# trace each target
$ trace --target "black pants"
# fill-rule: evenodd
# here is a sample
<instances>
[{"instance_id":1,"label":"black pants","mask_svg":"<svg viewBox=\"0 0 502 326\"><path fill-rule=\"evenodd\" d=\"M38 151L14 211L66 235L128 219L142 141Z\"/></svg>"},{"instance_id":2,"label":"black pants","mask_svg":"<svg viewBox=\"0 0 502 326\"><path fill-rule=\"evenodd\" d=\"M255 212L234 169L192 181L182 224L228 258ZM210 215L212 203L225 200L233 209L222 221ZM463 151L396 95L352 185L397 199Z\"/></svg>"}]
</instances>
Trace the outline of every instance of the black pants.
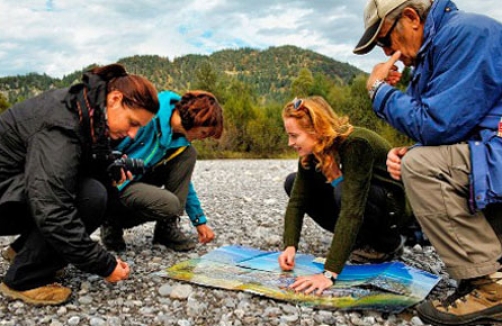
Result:
<instances>
[{"instance_id":1,"label":"black pants","mask_svg":"<svg viewBox=\"0 0 502 326\"><path fill-rule=\"evenodd\" d=\"M39 287L53 282L56 271L62 268L67 264L54 248L49 245L27 210L28 204L8 204L0 206L0 216L4 217L0 222L0 235L21 235L10 245L18 253L2 281L11 288L19 291L23 291ZM95 179L85 178L79 184L79 189L75 203L78 211L78 216L85 225L87 233L90 234L100 226L106 208L107 194L105 187Z\"/></svg>"},{"instance_id":2,"label":"black pants","mask_svg":"<svg viewBox=\"0 0 502 326\"><path fill-rule=\"evenodd\" d=\"M399 204L394 192L388 190L378 185L371 185L366 205L363 223L359 231L356 242L355 247L360 247L368 245L379 251L385 252L393 250L400 243L400 226L397 222L397 218L396 214L402 214L404 207L404 197L402 205ZM333 233L340 212L342 193L342 187L343 181L333 188L331 184L326 183L325 177L319 172L312 170L307 171L312 174L310 179L312 182L309 186L309 191L315 192L308 197L312 199L306 205L306 212L316 223L329 232ZM284 185L286 193L290 196L296 176L296 172L288 175L285 181Z\"/></svg>"}]
</instances>

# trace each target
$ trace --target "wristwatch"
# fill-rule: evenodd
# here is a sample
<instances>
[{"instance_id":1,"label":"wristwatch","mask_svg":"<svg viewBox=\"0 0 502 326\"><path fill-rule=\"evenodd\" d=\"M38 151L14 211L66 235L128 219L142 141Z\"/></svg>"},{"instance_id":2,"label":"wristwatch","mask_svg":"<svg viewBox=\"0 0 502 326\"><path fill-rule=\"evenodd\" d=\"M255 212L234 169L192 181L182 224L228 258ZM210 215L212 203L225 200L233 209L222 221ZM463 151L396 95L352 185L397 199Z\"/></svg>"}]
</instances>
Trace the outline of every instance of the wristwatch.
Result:
<instances>
[{"instance_id":1,"label":"wristwatch","mask_svg":"<svg viewBox=\"0 0 502 326\"><path fill-rule=\"evenodd\" d=\"M332 272L328 271L325 270L323 273L324 277L327 277L325 278L330 279L333 283L333 285L336 281L336 278L334 276Z\"/></svg>"},{"instance_id":2,"label":"wristwatch","mask_svg":"<svg viewBox=\"0 0 502 326\"><path fill-rule=\"evenodd\" d=\"M368 89L368 94L371 101L373 101L375 95L378 88L385 82L382 80L379 79L375 80L373 84L369 90Z\"/></svg>"}]
</instances>

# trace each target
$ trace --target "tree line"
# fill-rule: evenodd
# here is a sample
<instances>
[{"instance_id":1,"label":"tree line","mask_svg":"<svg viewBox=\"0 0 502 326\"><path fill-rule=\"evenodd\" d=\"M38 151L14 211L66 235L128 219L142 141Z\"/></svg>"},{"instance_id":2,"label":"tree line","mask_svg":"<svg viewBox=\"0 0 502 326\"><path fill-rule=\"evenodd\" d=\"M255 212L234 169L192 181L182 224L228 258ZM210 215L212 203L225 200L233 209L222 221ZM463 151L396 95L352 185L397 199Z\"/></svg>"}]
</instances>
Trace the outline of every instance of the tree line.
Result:
<instances>
[{"instance_id":1,"label":"tree line","mask_svg":"<svg viewBox=\"0 0 502 326\"><path fill-rule=\"evenodd\" d=\"M353 125L367 128L375 131L386 139L394 146L411 145L411 140L378 118L373 112L366 88L366 74L360 74L347 83L339 79L333 79L321 73L313 73L307 68L302 68L293 78L289 92L285 93L280 100L260 98L253 85L234 78L222 77L213 70L210 63L206 62L198 68L194 83L194 89L203 89L214 93L223 105L225 120L225 132L222 138L217 142L204 141L194 144L204 158L236 157L258 157L263 158L294 157L295 153L287 145L287 136L284 130L282 118L282 108L295 97L302 98L315 95L324 97L338 115L348 116ZM409 80L409 70L405 69L399 88L403 89Z\"/></svg>"},{"instance_id":2,"label":"tree line","mask_svg":"<svg viewBox=\"0 0 502 326\"><path fill-rule=\"evenodd\" d=\"M218 99L224 108L225 132L220 140L195 141L194 145L199 152L199 158L268 158L295 157L295 153L287 147L287 136L284 130L281 114L284 106L295 97L301 98L316 95L324 97L338 115L348 116L352 124L373 130L388 140L392 145L397 146L411 144L410 140L376 117L372 110L365 86L367 75L363 73L356 76L347 82L337 76L333 77L321 72L314 73L308 68L302 68L292 77L287 88L281 92L275 92L273 97L265 96L261 84L246 80L237 75L218 73L209 60L202 60L194 68L193 81L186 83L184 87L173 88L173 83L163 82L165 87L156 83L159 90L169 88L181 94L194 89L200 89L212 92ZM5 97L0 92L0 113L11 105ZM405 70L402 80L402 85L406 84L409 77L409 71Z\"/></svg>"}]
</instances>

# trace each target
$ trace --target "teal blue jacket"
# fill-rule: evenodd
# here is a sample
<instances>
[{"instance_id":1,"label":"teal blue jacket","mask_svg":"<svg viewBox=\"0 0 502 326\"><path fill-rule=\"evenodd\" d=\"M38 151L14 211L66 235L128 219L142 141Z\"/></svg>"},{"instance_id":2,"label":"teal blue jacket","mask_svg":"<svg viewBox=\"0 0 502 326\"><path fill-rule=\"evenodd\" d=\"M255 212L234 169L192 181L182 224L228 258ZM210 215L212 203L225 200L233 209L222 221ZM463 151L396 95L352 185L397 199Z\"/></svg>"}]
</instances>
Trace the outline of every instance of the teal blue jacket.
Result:
<instances>
[{"instance_id":1,"label":"teal blue jacket","mask_svg":"<svg viewBox=\"0 0 502 326\"><path fill-rule=\"evenodd\" d=\"M175 105L181 98L179 95L171 91L163 91L158 94L160 105L160 110L150 123L140 129L134 139L127 137L115 148L131 158L138 158L143 160L145 168L147 171L161 161L165 156L167 151L181 147L190 145L190 142L184 137L179 137L173 140L173 132L170 123L171 118ZM206 218L203 210L192 182L190 182L188 194L185 209L194 227L206 223ZM121 192L132 180L128 180L118 187ZM133 181L141 179L141 175L135 175Z\"/></svg>"}]
</instances>

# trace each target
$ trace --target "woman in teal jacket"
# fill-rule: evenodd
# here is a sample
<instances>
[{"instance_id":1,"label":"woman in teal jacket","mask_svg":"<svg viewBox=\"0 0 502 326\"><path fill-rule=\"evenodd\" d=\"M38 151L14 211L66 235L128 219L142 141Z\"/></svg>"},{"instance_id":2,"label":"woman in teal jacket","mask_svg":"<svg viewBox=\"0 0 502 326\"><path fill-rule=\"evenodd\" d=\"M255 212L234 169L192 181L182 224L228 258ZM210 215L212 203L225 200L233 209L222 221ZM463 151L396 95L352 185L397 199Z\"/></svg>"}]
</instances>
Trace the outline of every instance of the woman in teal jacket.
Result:
<instances>
[{"instance_id":1,"label":"woman in teal jacket","mask_svg":"<svg viewBox=\"0 0 502 326\"><path fill-rule=\"evenodd\" d=\"M146 126L140 130L135 138L126 138L117 145L116 149L131 158L143 160L146 173L142 175L135 175L118 187L118 195L111 194L112 198L107 220L101 229L101 237L104 244L108 249L119 251L124 250L126 246L123 236L123 230L150 221L156 221L153 243L158 243L179 251L187 251L195 247L195 243L185 236L179 229L179 217L185 209L193 225L197 228L199 242L207 243L214 239L214 233L206 223L206 218L191 180L197 154L190 142L195 139L220 138L223 130L223 119L222 108L212 93L201 91L193 91L181 96L171 91L165 91L158 94L161 108L155 118Z\"/></svg>"}]
</instances>

